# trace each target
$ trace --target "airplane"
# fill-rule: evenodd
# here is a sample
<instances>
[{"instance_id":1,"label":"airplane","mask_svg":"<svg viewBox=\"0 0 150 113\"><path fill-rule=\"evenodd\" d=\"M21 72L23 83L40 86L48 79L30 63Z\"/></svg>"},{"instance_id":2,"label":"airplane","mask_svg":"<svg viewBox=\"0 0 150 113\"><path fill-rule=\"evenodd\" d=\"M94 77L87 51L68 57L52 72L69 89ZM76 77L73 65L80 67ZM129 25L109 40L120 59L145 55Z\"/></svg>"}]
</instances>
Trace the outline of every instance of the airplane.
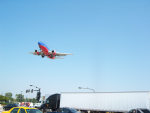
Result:
<instances>
[{"instance_id":1,"label":"airplane","mask_svg":"<svg viewBox=\"0 0 150 113\"><path fill-rule=\"evenodd\" d=\"M49 51L49 48L42 42L38 42L38 46L39 44L40 51L36 50L34 51L36 52L31 52L31 54L35 55L42 56L43 59L45 56L46 56L51 59L64 59L60 56L73 55L69 53L57 53L55 50Z\"/></svg>"}]
</instances>

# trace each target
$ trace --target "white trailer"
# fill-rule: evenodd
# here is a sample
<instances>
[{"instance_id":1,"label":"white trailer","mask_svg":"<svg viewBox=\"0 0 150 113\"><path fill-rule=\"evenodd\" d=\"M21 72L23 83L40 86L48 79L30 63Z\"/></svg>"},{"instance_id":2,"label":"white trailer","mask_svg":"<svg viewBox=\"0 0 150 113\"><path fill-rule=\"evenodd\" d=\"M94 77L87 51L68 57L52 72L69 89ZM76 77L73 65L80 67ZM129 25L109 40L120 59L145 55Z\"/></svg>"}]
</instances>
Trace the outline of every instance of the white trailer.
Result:
<instances>
[{"instance_id":1,"label":"white trailer","mask_svg":"<svg viewBox=\"0 0 150 113\"><path fill-rule=\"evenodd\" d=\"M61 93L60 100L60 107L67 107L74 108L80 110L93 111L116 112L127 112L132 109L143 108L150 109L150 92L148 91L141 91L137 92L101 92L85 93L67 92Z\"/></svg>"}]
</instances>

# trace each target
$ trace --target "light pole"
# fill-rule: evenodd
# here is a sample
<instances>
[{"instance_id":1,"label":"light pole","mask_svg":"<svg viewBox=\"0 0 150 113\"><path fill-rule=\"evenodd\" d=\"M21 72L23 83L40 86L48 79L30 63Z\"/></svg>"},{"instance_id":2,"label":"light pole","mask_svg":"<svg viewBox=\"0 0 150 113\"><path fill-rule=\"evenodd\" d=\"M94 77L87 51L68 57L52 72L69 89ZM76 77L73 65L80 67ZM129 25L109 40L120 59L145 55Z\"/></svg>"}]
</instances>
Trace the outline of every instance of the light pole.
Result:
<instances>
[{"instance_id":1,"label":"light pole","mask_svg":"<svg viewBox=\"0 0 150 113\"><path fill-rule=\"evenodd\" d=\"M92 91L95 92L95 90L91 88L86 87L88 88L78 87L78 89L87 89Z\"/></svg>"},{"instance_id":2,"label":"light pole","mask_svg":"<svg viewBox=\"0 0 150 113\"><path fill-rule=\"evenodd\" d=\"M34 87L40 89L39 87L33 85L29 85Z\"/></svg>"},{"instance_id":3,"label":"light pole","mask_svg":"<svg viewBox=\"0 0 150 113\"><path fill-rule=\"evenodd\" d=\"M33 85L29 85L36 88L39 90L33 90L32 88L31 94L33 91L37 91L40 92L40 89L42 89L38 87Z\"/></svg>"},{"instance_id":4,"label":"light pole","mask_svg":"<svg viewBox=\"0 0 150 113\"><path fill-rule=\"evenodd\" d=\"M21 103L22 101L22 92L24 91L21 91L20 100Z\"/></svg>"},{"instance_id":5,"label":"light pole","mask_svg":"<svg viewBox=\"0 0 150 113\"><path fill-rule=\"evenodd\" d=\"M38 89L39 90L33 90L33 88L31 92L36 91L37 91L37 95L36 98L38 102L39 102L41 95L40 89L42 89L38 87L33 85L29 85L32 86Z\"/></svg>"}]
</instances>

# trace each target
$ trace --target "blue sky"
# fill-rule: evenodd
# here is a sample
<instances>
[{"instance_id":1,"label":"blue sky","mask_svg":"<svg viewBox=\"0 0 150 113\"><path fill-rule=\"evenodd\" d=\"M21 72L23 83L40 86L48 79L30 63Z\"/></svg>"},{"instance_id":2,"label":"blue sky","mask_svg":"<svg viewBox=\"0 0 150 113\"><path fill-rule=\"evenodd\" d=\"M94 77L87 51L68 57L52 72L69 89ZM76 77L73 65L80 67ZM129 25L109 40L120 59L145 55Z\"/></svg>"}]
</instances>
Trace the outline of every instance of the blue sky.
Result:
<instances>
[{"instance_id":1,"label":"blue sky","mask_svg":"<svg viewBox=\"0 0 150 113\"><path fill-rule=\"evenodd\" d=\"M4 94L5 92L20 93L21 90L26 95L25 90L30 88L29 85L32 84L42 88L42 95L59 92L69 92L90 91L88 90L79 90L78 86L93 88L98 92L109 91L141 91L150 90L150 50L150 14L149 16L150 8L150 1L146 0L145 1L139 0L96 0L93 1L89 0L46 0L43 1L39 0L12 0L1 0L0 3L0 59L0 74L1 78L0 87L0 93ZM72 53L74 54L71 56L66 56L65 59L53 60L46 58L43 59L39 56L34 56L28 53L38 48L37 41L42 41L52 50L54 49L59 52Z\"/></svg>"}]
</instances>

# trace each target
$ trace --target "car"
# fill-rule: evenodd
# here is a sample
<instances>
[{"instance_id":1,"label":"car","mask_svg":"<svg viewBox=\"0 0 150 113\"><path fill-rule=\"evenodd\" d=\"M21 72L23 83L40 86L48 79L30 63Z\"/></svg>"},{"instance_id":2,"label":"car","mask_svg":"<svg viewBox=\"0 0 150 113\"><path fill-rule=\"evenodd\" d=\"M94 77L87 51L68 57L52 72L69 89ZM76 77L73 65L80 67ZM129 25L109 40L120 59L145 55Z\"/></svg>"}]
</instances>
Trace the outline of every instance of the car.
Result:
<instances>
[{"instance_id":1,"label":"car","mask_svg":"<svg viewBox=\"0 0 150 113\"><path fill-rule=\"evenodd\" d=\"M8 111L4 111L1 113L43 113L41 111L35 108L23 107L14 107Z\"/></svg>"},{"instance_id":2,"label":"car","mask_svg":"<svg viewBox=\"0 0 150 113\"><path fill-rule=\"evenodd\" d=\"M68 108L64 107L66 108L60 108L55 111L51 112L46 112L49 113L82 113L73 108Z\"/></svg>"},{"instance_id":3,"label":"car","mask_svg":"<svg viewBox=\"0 0 150 113\"><path fill-rule=\"evenodd\" d=\"M3 107L4 110L9 110L14 107L18 107L18 104L9 104Z\"/></svg>"},{"instance_id":4,"label":"car","mask_svg":"<svg viewBox=\"0 0 150 113\"><path fill-rule=\"evenodd\" d=\"M75 109L71 108L60 108L56 111L61 113L63 112L64 113L81 113L79 112Z\"/></svg>"},{"instance_id":5,"label":"car","mask_svg":"<svg viewBox=\"0 0 150 113\"><path fill-rule=\"evenodd\" d=\"M39 107L43 104L39 103L34 103L33 107L36 108L41 108Z\"/></svg>"},{"instance_id":6,"label":"car","mask_svg":"<svg viewBox=\"0 0 150 113\"><path fill-rule=\"evenodd\" d=\"M141 108L136 108L138 109L133 109L128 112L129 113L150 113L150 110Z\"/></svg>"}]
</instances>

